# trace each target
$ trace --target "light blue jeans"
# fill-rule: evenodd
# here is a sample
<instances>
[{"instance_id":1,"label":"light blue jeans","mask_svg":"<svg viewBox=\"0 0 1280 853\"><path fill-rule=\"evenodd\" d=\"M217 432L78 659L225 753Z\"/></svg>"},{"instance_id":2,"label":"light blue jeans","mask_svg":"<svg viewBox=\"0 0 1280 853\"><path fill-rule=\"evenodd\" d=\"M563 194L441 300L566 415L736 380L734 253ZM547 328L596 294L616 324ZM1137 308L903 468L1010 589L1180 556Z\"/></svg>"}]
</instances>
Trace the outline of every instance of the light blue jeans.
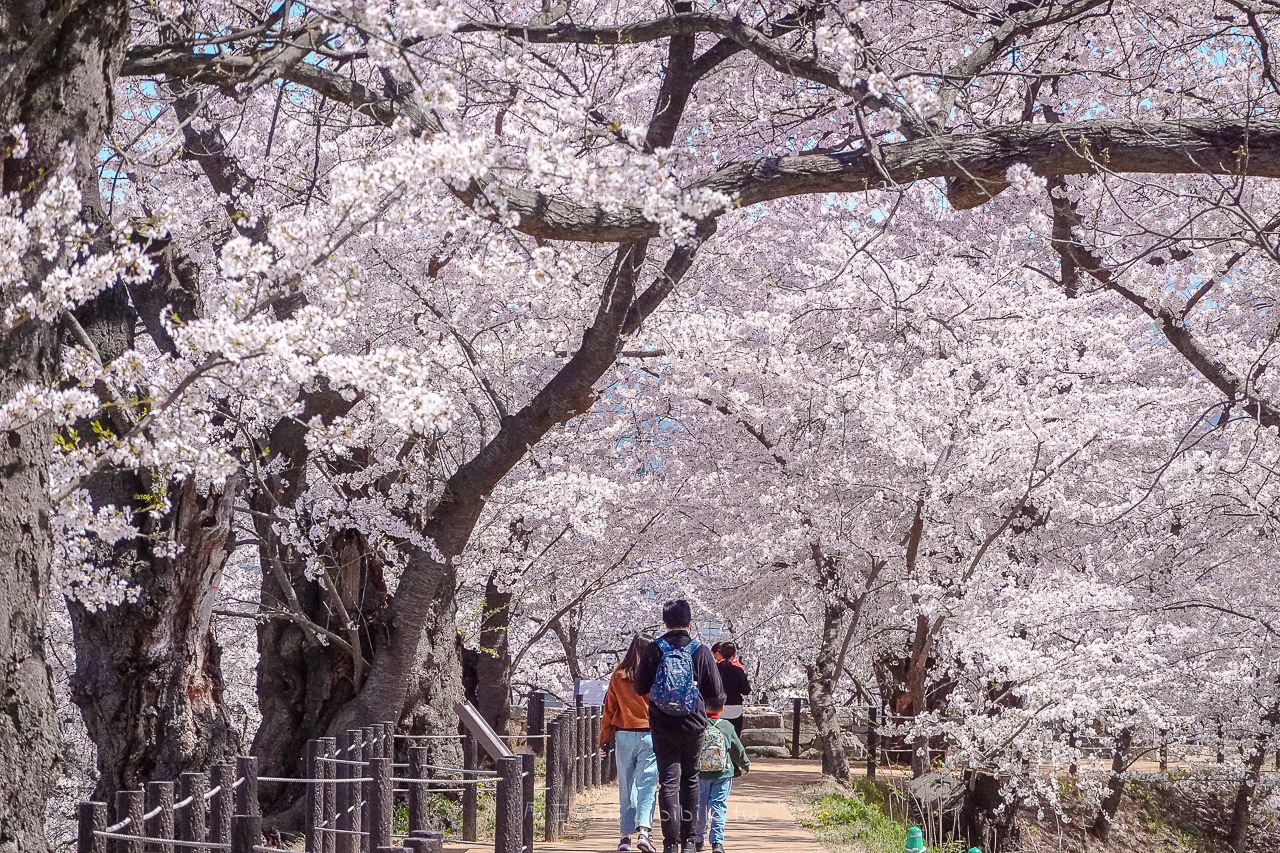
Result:
<instances>
[{"instance_id":1,"label":"light blue jeans","mask_svg":"<svg viewBox=\"0 0 1280 853\"><path fill-rule=\"evenodd\" d=\"M695 817L695 838L700 844L707 835L709 826L709 840L712 845L723 844L727 812L727 802L733 781L732 777L717 781L700 780L698 806Z\"/></svg>"},{"instance_id":2,"label":"light blue jeans","mask_svg":"<svg viewBox=\"0 0 1280 853\"><path fill-rule=\"evenodd\" d=\"M617 731L615 735L616 760L619 789L621 836L630 836L640 827L651 828L657 787L658 771L650 732Z\"/></svg>"}]
</instances>

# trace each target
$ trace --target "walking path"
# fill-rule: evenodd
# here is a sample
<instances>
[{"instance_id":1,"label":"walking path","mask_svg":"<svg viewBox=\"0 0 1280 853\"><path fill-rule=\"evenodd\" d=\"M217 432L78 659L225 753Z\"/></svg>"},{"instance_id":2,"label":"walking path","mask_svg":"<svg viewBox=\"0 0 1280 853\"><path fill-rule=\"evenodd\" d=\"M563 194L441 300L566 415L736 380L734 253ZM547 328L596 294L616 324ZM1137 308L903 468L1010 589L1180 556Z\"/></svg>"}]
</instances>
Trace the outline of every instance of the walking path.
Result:
<instances>
[{"instance_id":1,"label":"walking path","mask_svg":"<svg viewBox=\"0 0 1280 853\"><path fill-rule=\"evenodd\" d=\"M783 848L789 853L823 853L823 849L808 831L799 826L788 806L801 786L821 780L818 762L754 759L751 773L734 781L729 800L725 845L727 853L770 853ZM616 850L619 839L617 787L611 786L600 789L599 796L587 808L590 814L584 838L552 844L537 842L534 853L605 853ZM655 827L655 841L660 845L660 829Z\"/></svg>"}]
</instances>

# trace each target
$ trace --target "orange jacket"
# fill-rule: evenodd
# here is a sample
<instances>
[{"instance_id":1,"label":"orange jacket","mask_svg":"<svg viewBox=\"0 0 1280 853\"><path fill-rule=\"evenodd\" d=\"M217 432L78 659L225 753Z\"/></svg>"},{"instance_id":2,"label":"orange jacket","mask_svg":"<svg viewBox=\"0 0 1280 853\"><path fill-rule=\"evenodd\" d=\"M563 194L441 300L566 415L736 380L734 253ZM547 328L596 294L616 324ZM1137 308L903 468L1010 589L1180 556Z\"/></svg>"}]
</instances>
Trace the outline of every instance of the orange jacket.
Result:
<instances>
[{"instance_id":1,"label":"orange jacket","mask_svg":"<svg viewBox=\"0 0 1280 853\"><path fill-rule=\"evenodd\" d=\"M622 670L616 670L611 677L604 704L600 734L600 745L608 744L617 730L647 730L649 726L648 701L636 693L629 678Z\"/></svg>"}]
</instances>

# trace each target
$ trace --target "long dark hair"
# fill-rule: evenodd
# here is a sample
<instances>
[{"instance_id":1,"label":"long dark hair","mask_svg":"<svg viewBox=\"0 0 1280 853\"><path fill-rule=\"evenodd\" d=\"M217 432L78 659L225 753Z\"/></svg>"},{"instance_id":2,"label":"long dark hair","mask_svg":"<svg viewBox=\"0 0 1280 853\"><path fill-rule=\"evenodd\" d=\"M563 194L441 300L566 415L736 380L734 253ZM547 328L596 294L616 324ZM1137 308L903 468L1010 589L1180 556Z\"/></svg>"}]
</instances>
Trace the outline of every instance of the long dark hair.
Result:
<instances>
[{"instance_id":1,"label":"long dark hair","mask_svg":"<svg viewBox=\"0 0 1280 853\"><path fill-rule=\"evenodd\" d=\"M637 633L633 638L626 652L617 669L625 674L629 680L634 681L640 664L645 652L653 641L641 634Z\"/></svg>"}]
</instances>

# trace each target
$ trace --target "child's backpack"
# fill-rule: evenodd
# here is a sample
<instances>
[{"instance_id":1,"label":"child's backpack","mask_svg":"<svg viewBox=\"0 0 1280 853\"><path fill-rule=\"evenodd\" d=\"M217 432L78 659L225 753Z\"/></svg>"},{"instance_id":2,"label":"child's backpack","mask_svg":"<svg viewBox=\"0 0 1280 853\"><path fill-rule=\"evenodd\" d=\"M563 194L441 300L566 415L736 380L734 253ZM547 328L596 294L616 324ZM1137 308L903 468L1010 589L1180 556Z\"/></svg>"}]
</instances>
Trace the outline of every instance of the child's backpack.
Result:
<instances>
[{"instance_id":1,"label":"child's backpack","mask_svg":"<svg viewBox=\"0 0 1280 853\"><path fill-rule=\"evenodd\" d=\"M700 755L700 772L709 773L723 773L732 767L727 738L717 725L711 723L704 732Z\"/></svg>"},{"instance_id":2,"label":"child's backpack","mask_svg":"<svg viewBox=\"0 0 1280 853\"><path fill-rule=\"evenodd\" d=\"M693 655L700 645L697 641L692 641L686 646L677 648L664 638L656 640L662 656L649 696L653 705L663 713L674 716L686 716L696 712L701 697L694 671Z\"/></svg>"}]
</instances>

